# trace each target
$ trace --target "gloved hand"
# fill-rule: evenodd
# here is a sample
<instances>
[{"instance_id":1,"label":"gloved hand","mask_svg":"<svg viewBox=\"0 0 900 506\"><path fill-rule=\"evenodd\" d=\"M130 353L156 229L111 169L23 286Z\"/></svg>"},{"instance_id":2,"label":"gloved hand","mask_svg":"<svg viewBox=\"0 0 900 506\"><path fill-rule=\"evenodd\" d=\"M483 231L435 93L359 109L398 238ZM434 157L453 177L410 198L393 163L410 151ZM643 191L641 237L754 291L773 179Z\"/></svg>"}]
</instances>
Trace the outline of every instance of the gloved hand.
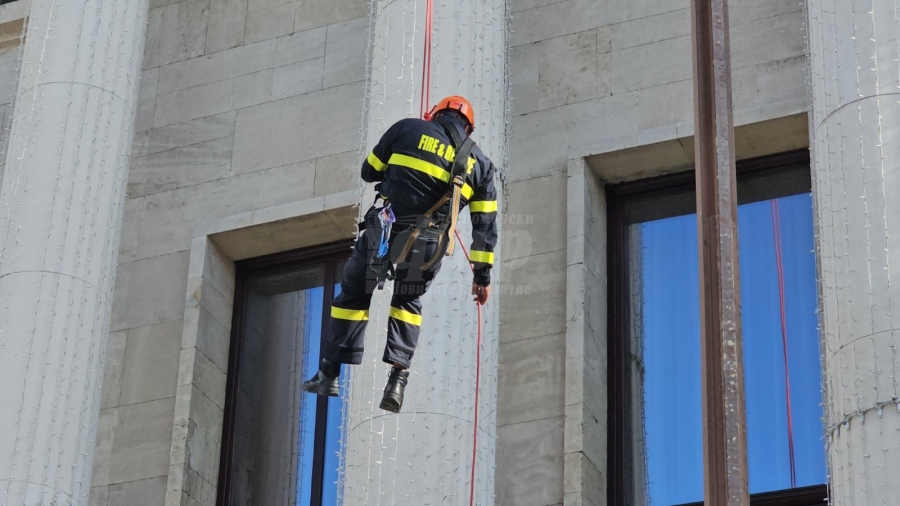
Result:
<instances>
[{"instance_id":1,"label":"gloved hand","mask_svg":"<svg viewBox=\"0 0 900 506\"><path fill-rule=\"evenodd\" d=\"M472 295L475 296L474 301L481 305L485 305L488 300L490 295L491 289L490 285L485 286L474 283L472 285Z\"/></svg>"},{"instance_id":2,"label":"gloved hand","mask_svg":"<svg viewBox=\"0 0 900 506\"><path fill-rule=\"evenodd\" d=\"M474 276L471 294L475 296L475 301L482 305L486 303L489 297L490 293L491 276L490 275L490 266L481 266L483 267L474 269Z\"/></svg>"}]
</instances>

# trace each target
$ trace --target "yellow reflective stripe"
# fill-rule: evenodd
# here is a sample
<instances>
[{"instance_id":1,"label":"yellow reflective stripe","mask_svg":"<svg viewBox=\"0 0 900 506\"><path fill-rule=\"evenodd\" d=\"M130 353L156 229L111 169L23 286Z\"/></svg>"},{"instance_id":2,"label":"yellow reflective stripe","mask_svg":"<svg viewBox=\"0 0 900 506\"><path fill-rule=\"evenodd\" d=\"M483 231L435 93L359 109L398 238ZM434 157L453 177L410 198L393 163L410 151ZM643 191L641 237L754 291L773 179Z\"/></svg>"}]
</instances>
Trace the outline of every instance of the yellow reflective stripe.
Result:
<instances>
[{"instance_id":1,"label":"yellow reflective stripe","mask_svg":"<svg viewBox=\"0 0 900 506\"><path fill-rule=\"evenodd\" d=\"M367 158L368 163L377 171L382 172L387 168L387 164L383 163L372 151Z\"/></svg>"},{"instance_id":2,"label":"yellow reflective stripe","mask_svg":"<svg viewBox=\"0 0 900 506\"><path fill-rule=\"evenodd\" d=\"M438 179L444 182L450 182L451 173L439 166L423 160L406 155L394 153L389 160L389 165L394 165L401 166L422 172ZM467 200L471 199L474 194L474 189L466 182L461 191L462 196Z\"/></svg>"},{"instance_id":3,"label":"yellow reflective stripe","mask_svg":"<svg viewBox=\"0 0 900 506\"><path fill-rule=\"evenodd\" d=\"M406 155L395 153L391 157L388 163L391 165L396 165L405 167L422 172L445 182L450 182L450 173L446 170L436 165L429 162Z\"/></svg>"},{"instance_id":4,"label":"yellow reflective stripe","mask_svg":"<svg viewBox=\"0 0 900 506\"><path fill-rule=\"evenodd\" d=\"M359 321L363 321L368 320L368 310L360 310L346 309L333 306L331 310L331 317L344 320Z\"/></svg>"},{"instance_id":5,"label":"yellow reflective stripe","mask_svg":"<svg viewBox=\"0 0 900 506\"><path fill-rule=\"evenodd\" d=\"M470 253L470 261L473 262L480 263L493 264L494 258L494 253L484 251L472 250Z\"/></svg>"},{"instance_id":6,"label":"yellow reflective stripe","mask_svg":"<svg viewBox=\"0 0 900 506\"><path fill-rule=\"evenodd\" d=\"M498 204L496 200L492 201L474 201L469 203L470 208L470 212L478 212L483 213L496 212L498 209Z\"/></svg>"},{"instance_id":7,"label":"yellow reflective stripe","mask_svg":"<svg viewBox=\"0 0 900 506\"><path fill-rule=\"evenodd\" d=\"M417 315L408 311L393 307L390 307L390 317L404 322L410 324L417 326L421 326L422 320L422 315Z\"/></svg>"}]
</instances>

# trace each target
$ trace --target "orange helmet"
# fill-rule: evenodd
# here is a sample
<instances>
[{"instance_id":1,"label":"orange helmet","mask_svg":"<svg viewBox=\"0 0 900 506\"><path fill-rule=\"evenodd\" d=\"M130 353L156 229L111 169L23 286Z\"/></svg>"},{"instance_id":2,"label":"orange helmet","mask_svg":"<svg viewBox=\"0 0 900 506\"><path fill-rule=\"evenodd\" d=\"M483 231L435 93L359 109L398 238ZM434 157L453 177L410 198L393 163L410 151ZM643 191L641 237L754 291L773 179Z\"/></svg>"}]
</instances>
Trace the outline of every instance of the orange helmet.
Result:
<instances>
[{"instance_id":1,"label":"orange helmet","mask_svg":"<svg viewBox=\"0 0 900 506\"><path fill-rule=\"evenodd\" d=\"M470 102L464 97L455 95L446 97L440 101L433 107L431 111L425 114L425 119L430 121L438 112L448 109L457 111L467 119L470 127L474 129L475 121L475 117L474 110Z\"/></svg>"}]
</instances>

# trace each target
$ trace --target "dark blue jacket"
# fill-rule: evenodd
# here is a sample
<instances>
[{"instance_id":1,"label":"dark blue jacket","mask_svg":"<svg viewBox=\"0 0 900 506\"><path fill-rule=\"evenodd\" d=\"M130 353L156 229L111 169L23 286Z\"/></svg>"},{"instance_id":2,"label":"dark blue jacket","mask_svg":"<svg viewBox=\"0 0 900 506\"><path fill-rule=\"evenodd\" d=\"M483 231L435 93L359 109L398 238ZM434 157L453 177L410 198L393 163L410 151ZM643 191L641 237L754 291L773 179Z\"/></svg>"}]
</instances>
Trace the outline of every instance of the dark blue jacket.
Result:
<instances>
[{"instance_id":1,"label":"dark blue jacket","mask_svg":"<svg viewBox=\"0 0 900 506\"><path fill-rule=\"evenodd\" d=\"M362 165L361 176L366 182L380 182L380 193L388 198L398 217L423 214L437 203L450 189L450 170L455 157L455 149L446 129L456 129L461 139L466 139L463 122L452 115L446 115L432 121L428 121L412 118L399 121L388 129ZM494 251L498 238L496 220L498 208L494 179L495 167L476 144L472 150L467 169L466 183L463 187L461 208L469 205L473 225L470 257L475 267L475 282L484 285L490 284L490 270L494 261ZM449 202L441 211L449 213Z\"/></svg>"}]
</instances>

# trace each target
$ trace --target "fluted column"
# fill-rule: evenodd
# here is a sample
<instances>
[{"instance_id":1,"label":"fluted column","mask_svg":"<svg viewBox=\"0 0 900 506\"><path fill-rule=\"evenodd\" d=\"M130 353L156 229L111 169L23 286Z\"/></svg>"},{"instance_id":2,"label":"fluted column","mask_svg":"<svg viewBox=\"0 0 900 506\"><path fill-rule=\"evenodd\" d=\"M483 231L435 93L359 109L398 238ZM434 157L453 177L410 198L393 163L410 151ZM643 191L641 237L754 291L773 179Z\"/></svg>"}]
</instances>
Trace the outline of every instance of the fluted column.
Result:
<instances>
[{"instance_id":1,"label":"fluted column","mask_svg":"<svg viewBox=\"0 0 900 506\"><path fill-rule=\"evenodd\" d=\"M120 232L122 210L147 7L147 0L32 0L0 197L0 407L0 506L87 505L101 385L101 362L105 351Z\"/></svg>"},{"instance_id":2,"label":"fluted column","mask_svg":"<svg viewBox=\"0 0 900 506\"><path fill-rule=\"evenodd\" d=\"M825 398L825 420L832 499L834 505L894 504L900 496L900 481L895 478L900 465L900 402L898 395L900 379L900 214L900 28L896 0L853 0L835 1L811 0L808 4L811 97L811 137L816 214Z\"/></svg>"},{"instance_id":3,"label":"fluted column","mask_svg":"<svg viewBox=\"0 0 900 506\"><path fill-rule=\"evenodd\" d=\"M468 504L473 444L477 313L469 293L473 276L459 246L452 258L446 258L438 277L423 300L423 329L413 364L402 413L396 416L378 408L389 367L381 362L390 292L377 294L371 309L364 364L354 368L348 425L343 504ZM435 0L431 104L451 93L466 96L475 107L477 124L473 138L498 166L503 165L505 142L505 75L506 23L505 0ZM371 149L392 122L419 114L426 0L379 0L373 4L367 115L365 119L367 149ZM493 494L497 350L499 290L485 307L476 474L476 504L493 504ZM468 249L471 225L464 210L459 228ZM500 284L499 264L494 270L493 284ZM363 203L368 206L372 197L367 195Z\"/></svg>"}]
</instances>

